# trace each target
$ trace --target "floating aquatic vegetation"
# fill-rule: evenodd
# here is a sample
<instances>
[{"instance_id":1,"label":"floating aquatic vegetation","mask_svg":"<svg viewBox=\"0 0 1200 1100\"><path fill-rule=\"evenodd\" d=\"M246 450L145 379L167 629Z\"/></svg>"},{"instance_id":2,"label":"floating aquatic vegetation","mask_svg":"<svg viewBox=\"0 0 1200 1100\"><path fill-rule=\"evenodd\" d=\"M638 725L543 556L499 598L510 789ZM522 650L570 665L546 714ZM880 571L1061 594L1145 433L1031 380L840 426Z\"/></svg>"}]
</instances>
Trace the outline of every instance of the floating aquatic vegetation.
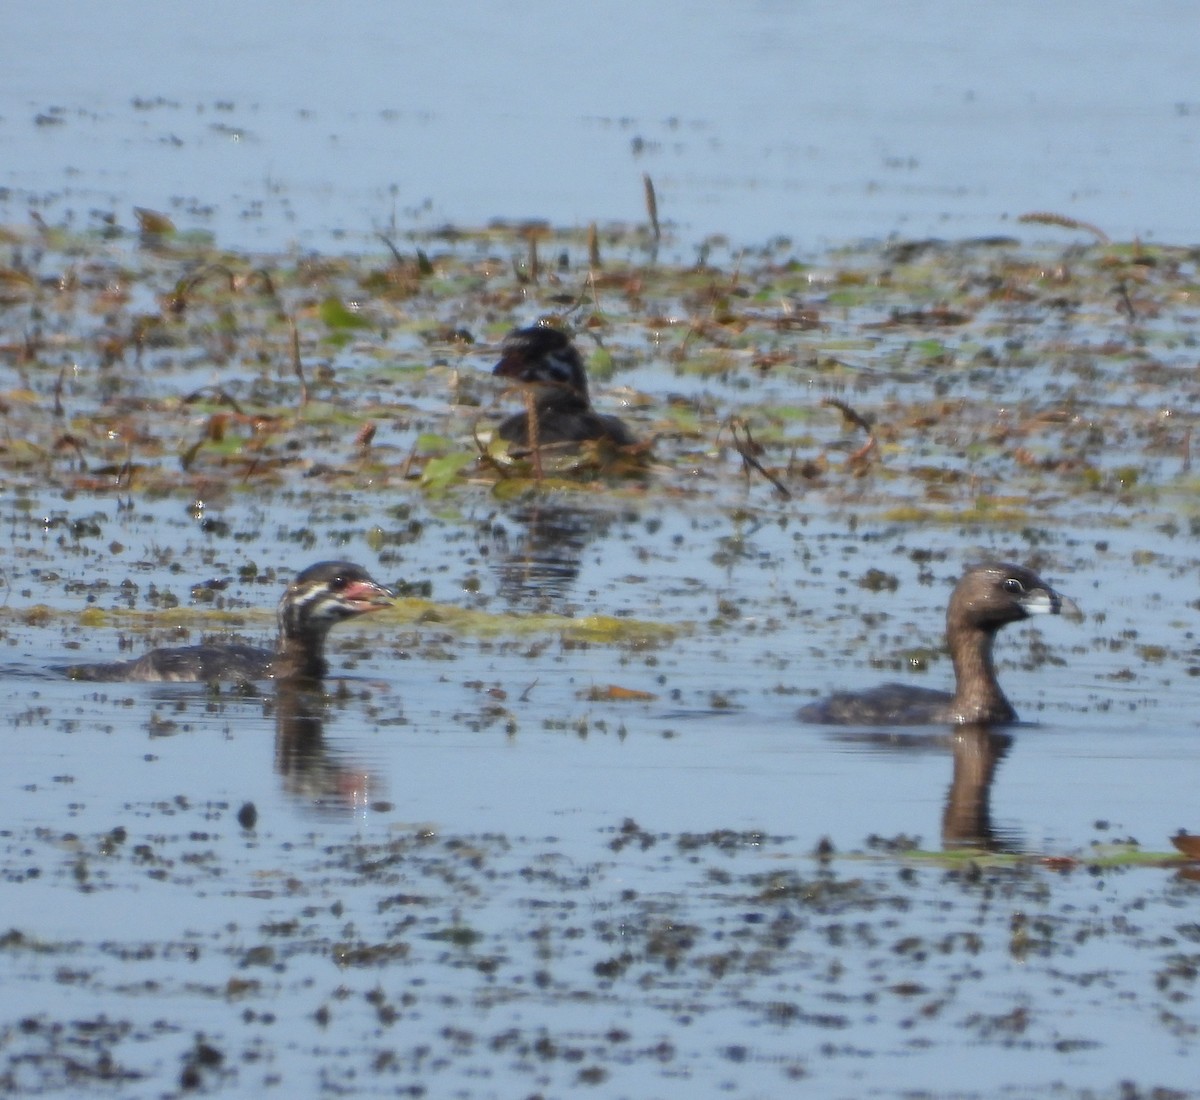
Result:
<instances>
[{"instance_id":1,"label":"floating aquatic vegetation","mask_svg":"<svg viewBox=\"0 0 1200 1100\"><path fill-rule=\"evenodd\" d=\"M749 249L723 270L711 249L696 267L644 263L639 237L605 239L603 279L595 272L600 233L559 232L548 226L503 225L386 244L386 261L368 257L242 257L170 232L165 216L143 210L139 226L171 247L126 249L49 226L6 230L0 281L11 336L0 352L22 382L0 395L8 431L0 447L0 469L91 491L191 491L194 479L171 470L170 455L181 455L184 475L230 466L244 482L272 476L416 486L443 496L483 481L599 479L595 488L649 475L664 492L690 492L701 477L732 488L729 452L783 500L820 476L822 493L840 494L854 478L872 486L858 506L919 521L928 513L921 470L975 467L970 477L940 489L947 503L970 512L1003 481L1009 498L1037 501L1056 486L1071 494L1077 485L1132 509L1189 464L1189 425L1162 412L1187 408L1187 313L1197 279L1187 250L1106 243L1061 252L1001 242L899 242L885 250L843 249L822 262ZM591 356L599 406L633 380L624 415L654 453L586 449L568 458L540 450L511 464L474 435L501 416L499 392L485 374L489 343L508 328L531 284L541 311L603 335ZM822 401L837 407L865 438L850 449L834 425L811 415ZM1131 383L1133 400L1117 404L1104 396ZM1129 380L1127 358L1155 362ZM1037 224L1093 228L1039 214ZM179 399L207 391L219 407ZM446 442L433 451L414 441L435 436ZM562 262L533 260L553 247Z\"/></svg>"}]
</instances>

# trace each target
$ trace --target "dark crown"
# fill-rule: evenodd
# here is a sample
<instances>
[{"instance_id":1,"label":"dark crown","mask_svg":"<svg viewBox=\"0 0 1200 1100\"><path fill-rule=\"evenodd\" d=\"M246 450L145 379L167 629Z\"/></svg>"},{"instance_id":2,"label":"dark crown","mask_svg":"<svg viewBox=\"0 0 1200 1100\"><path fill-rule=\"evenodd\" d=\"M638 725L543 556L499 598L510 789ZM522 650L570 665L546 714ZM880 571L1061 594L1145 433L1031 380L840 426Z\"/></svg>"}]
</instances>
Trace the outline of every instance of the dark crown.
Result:
<instances>
[{"instance_id":1,"label":"dark crown","mask_svg":"<svg viewBox=\"0 0 1200 1100\"><path fill-rule=\"evenodd\" d=\"M500 360L492 370L495 375L531 384L565 387L586 396L588 387L582 358L567 336L561 331L544 326L533 326L512 331L502 343Z\"/></svg>"}]
</instances>

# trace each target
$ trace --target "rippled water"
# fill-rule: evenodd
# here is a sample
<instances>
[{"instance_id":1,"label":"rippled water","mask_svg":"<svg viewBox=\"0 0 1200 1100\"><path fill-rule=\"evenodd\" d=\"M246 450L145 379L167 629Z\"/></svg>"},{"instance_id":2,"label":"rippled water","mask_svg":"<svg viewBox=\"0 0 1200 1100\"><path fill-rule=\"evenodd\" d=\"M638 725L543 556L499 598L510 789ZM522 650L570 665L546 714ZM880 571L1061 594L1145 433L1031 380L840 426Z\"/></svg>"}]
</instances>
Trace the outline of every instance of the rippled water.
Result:
<instances>
[{"instance_id":1,"label":"rippled water","mask_svg":"<svg viewBox=\"0 0 1200 1100\"><path fill-rule=\"evenodd\" d=\"M727 233L734 247L793 236L825 318L810 353L843 359L832 384L813 366L753 371L745 348L716 373L680 374L647 327L607 293L619 373L599 394L611 409L619 387L653 397L640 428L689 400L716 424L729 409L806 408L800 452L845 455L847 433L814 405L831 391L902 418L925 407L945 429L915 431L860 489L840 474L782 501L763 480L738 481L710 438L661 443L648 487L536 494L511 504L482 484L428 496L400 480L252 478L215 462L178 491L113 494L18 478L0 492L6 546L0 637L6 760L0 852L0 1092L156 1096L182 1091L485 1096L1106 1096L1194 1087L1196 888L1186 868L1109 868L1106 847L1131 837L1154 853L1194 820L1198 704L1193 487L1184 422L1197 407L1189 323L1196 259L1182 252L1149 271L1137 332L1063 277L1062 304L1023 316L1020 301L991 301L962 338L880 327L885 315L831 301L855 257L821 253L824 242L889 236L1054 235L1010 220L1040 208L1094 222L1113 236L1193 241L1197 118L1187 4L878 7L871 15L793 5L606 5L570 14L538 5L497 20L481 8L250 9L219 4L188 16L156 6L11 5L1 14L10 96L0 121L0 221L115 229L147 205L235 250L383 249L373 236L525 216L565 225L644 221L641 173L653 175L674 253ZM114 309L153 312L178 273L120 235L91 272L82 259L78 312L58 317L41 297L4 304L4 452L18 447L25 410L64 399L48 448L75 418L109 413L127 373L151 435L169 435L163 466L200 433L205 414L153 405L207 387L253 407L282 403L284 384L190 346L99 368L90 356ZM384 612L334 632L330 697L65 681L47 671L63 661L117 657L227 629L264 643L281 586L295 568L334 554L364 561L381 581L430 584L427 613ZM803 727L793 714L815 694L900 678L948 687L941 637L944 601L966 561L1032 558L1085 616L1007 628L998 648L1002 679L1024 723L997 738ZM304 352L331 361L364 404L388 410L376 447L403 455L430 429L463 439L496 405L447 404L451 369L482 393L485 349L430 352L392 315L370 339ZM1038 487L1036 522L972 521L980 500L1003 501L1013 450L978 428L982 409L1037 459L1077 451L1103 478L1140 477L1143 495ZM948 490L922 522L887 518L925 468L980 479L984 490ZM517 277L474 328L529 320L551 300ZM616 641L588 639L592 615L648 624ZM345 464L345 439L312 431L310 459ZM977 251L946 263L966 280L1002 262ZM954 861L964 842L1028 861ZM267 308L236 300L249 344ZM18 350L37 331L50 349L31 369ZM659 301L668 327L702 308ZM761 324L794 301L744 304ZM895 590L861 584L871 568L895 578ZM433 300L440 321L460 323L456 303ZM93 436L80 471L110 455ZM99 300L109 282L129 293L119 307ZM943 338L953 371L928 364Z\"/></svg>"}]
</instances>

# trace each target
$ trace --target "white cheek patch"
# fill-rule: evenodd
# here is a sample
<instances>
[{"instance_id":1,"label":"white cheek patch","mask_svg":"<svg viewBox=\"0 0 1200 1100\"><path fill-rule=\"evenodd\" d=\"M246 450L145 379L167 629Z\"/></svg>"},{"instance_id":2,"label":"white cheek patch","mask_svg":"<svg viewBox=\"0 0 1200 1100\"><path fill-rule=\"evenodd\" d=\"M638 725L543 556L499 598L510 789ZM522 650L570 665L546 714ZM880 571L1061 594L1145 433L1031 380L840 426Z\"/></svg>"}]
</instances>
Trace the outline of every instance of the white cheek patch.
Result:
<instances>
[{"instance_id":1,"label":"white cheek patch","mask_svg":"<svg viewBox=\"0 0 1200 1100\"><path fill-rule=\"evenodd\" d=\"M1041 614L1056 614L1060 612L1061 602L1043 590L1037 590L1023 597L1019 603L1028 615Z\"/></svg>"},{"instance_id":2,"label":"white cheek patch","mask_svg":"<svg viewBox=\"0 0 1200 1100\"><path fill-rule=\"evenodd\" d=\"M545 378L563 384L573 384L575 380L575 370L571 360L552 354L545 357L543 361L543 369L538 372Z\"/></svg>"}]
</instances>

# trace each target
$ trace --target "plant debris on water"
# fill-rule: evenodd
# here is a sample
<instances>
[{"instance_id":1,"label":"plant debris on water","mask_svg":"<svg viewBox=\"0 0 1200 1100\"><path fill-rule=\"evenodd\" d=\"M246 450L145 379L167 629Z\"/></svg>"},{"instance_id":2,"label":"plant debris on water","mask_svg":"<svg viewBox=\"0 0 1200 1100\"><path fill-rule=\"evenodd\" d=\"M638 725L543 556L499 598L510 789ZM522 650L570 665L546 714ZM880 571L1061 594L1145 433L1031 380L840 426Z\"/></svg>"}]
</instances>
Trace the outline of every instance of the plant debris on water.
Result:
<instances>
[{"instance_id":1,"label":"plant debris on water","mask_svg":"<svg viewBox=\"0 0 1200 1100\"><path fill-rule=\"evenodd\" d=\"M827 1096L1197 1096L1184 1055L1199 1029L1194 804L1169 801L1196 730L1197 482L1190 449L1199 400L1200 250L1108 240L1101 228L1042 212L1025 221L1055 240L888 240L808 254L786 238L735 254L714 239L689 263L662 261L653 182L646 178L649 230L506 225L381 240L378 255L250 255L226 249L145 208L92 234L43 223L0 229L0 496L8 538L0 628L10 686L10 815L0 834L5 1010L0 1017L0 1091L17 1095L240 1093L395 1095L773 1095L806 1085ZM951 676L940 633L948 588L965 562L985 556L1028 560L1083 606L1087 618L1002 640L996 654L1029 723L1006 740L854 730L836 741L792 721L798 704L839 685ZM334 637L326 690L299 697L261 685L81 685L54 678L53 666L217 637L270 638L278 594L298 569L326 557L358 559L401 593L394 607ZM510 454L492 431L523 399L490 373L505 333L541 321L567 330L588 364L596 409L619 414L640 442ZM1060 777L1103 759L1092 817L1061 824ZM1166 803L1172 828L1132 838L1099 821L1103 795L1130 812ZM916 806L907 778L918 766L945 770ZM1158 787L1131 791L1122 769L1158 766ZM1043 767L1005 793L994 782L1035 756ZM1045 806L1023 829L1007 819L1012 804ZM1166 715L1140 743L1138 722Z\"/></svg>"}]
</instances>

